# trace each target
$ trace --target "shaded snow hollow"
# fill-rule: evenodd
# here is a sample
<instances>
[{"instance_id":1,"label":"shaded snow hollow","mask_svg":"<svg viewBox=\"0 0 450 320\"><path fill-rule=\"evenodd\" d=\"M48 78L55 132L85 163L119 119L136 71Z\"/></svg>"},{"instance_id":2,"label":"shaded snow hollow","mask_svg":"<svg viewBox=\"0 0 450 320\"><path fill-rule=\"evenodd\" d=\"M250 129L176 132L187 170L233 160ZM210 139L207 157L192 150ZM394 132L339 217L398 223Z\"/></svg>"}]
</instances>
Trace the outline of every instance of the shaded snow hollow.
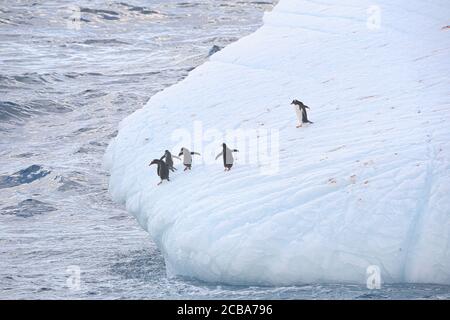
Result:
<instances>
[{"instance_id":1,"label":"shaded snow hollow","mask_svg":"<svg viewBox=\"0 0 450 320\"><path fill-rule=\"evenodd\" d=\"M420 0L377 0L378 7L371 7L372 1L350 0L346 1L324 0L319 1L281 0L272 12L265 14L263 27L212 56L209 61L192 71L185 80L153 96L147 105L122 121L118 135L111 143L105 156L105 165L110 172L110 192L115 200L126 204L127 209L151 235L163 253L169 274L186 276L208 281L235 284L263 284L276 285L318 282L344 282L365 283L368 265L379 265L383 282L418 282L450 284L450 86L448 74L450 70L450 32L445 26L449 24L450 6L447 0L424 1ZM272 130L274 161L279 160L279 171L263 172L266 164L246 163L246 146L230 143L230 147L239 149L233 169L225 174L220 159L210 164L207 156L221 151L222 136L207 142L211 135L233 129L252 129L257 128ZM202 157L194 156L193 171L183 173L180 162L175 161L179 170L160 186L155 167L148 167L148 163L168 149L177 154L182 145L202 153ZM309 115L314 124L296 130L295 114L290 103L295 97L311 107ZM193 135L195 126L203 128L203 146Z\"/></svg>"}]
</instances>

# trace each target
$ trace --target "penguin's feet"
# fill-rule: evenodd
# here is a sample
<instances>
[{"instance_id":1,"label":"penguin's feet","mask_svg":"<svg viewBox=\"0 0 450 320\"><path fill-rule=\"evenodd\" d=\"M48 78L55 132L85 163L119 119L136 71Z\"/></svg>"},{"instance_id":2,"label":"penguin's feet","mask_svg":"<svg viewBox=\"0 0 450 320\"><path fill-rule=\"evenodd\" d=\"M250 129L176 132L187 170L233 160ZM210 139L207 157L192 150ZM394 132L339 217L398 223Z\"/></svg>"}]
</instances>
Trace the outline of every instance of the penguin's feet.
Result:
<instances>
[{"instance_id":1,"label":"penguin's feet","mask_svg":"<svg viewBox=\"0 0 450 320\"><path fill-rule=\"evenodd\" d=\"M297 125L296 128L298 128L302 127L302 125Z\"/></svg>"}]
</instances>

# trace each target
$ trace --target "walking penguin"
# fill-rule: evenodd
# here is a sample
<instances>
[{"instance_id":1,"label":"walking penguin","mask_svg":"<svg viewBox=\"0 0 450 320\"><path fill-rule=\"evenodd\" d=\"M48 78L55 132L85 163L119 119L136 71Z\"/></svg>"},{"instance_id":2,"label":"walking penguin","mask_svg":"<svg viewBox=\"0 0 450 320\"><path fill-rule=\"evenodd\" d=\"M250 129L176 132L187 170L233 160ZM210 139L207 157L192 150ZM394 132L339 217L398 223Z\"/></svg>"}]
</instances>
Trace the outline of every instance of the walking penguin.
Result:
<instances>
[{"instance_id":1,"label":"walking penguin","mask_svg":"<svg viewBox=\"0 0 450 320\"><path fill-rule=\"evenodd\" d=\"M186 148L182 147L178 156L179 156L183 155L183 163L185 167L184 171L189 170L191 170L192 164L192 155L197 154L195 155L200 155L200 153L196 152L192 152L190 151Z\"/></svg>"},{"instance_id":2,"label":"walking penguin","mask_svg":"<svg viewBox=\"0 0 450 320\"><path fill-rule=\"evenodd\" d=\"M240 152L236 149L232 149L228 148L226 144L224 142L222 145L222 152L221 152L217 155L215 159L217 160L220 156L223 156L224 170L225 171L230 171L231 167L233 166L234 160L232 153L235 152Z\"/></svg>"},{"instance_id":3,"label":"walking penguin","mask_svg":"<svg viewBox=\"0 0 450 320\"><path fill-rule=\"evenodd\" d=\"M307 111L305 110L310 108L309 107L305 105L300 101L296 99L294 99L291 103L292 106L293 104L297 115L298 123L297 128L302 127L302 124L305 123L310 123L312 124L314 122L309 121L307 115Z\"/></svg>"},{"instance_id":4,"label":"walking penguin","mask_svg":"<svg viewBox=\"0 0 450 320\"><path fill-rule=\"evenodd\" d=\"M160 177L161 181L156 185L160 185L163 181L164 180L170 181L169 176L169 170L165 162L161 160L157 159L155 159L148 165L150 166L154 164L157 164L157 175Z\"/></svg>"},{"instance_id":5,"label":"walking penguin","mask_svg":"<svg viewBox=\"0 0 450 320\"><path fill-rule=\"evenodd\" d=\"M169 170L170 170L173 172L178 169L173 167L173 158L177 158L177 159L181 160L179 157L171 154L170 151L166 150L165 151L164 155L160 158L160 160L164 160L165 158L165 163Z\"/></svg>"}]
</instances>

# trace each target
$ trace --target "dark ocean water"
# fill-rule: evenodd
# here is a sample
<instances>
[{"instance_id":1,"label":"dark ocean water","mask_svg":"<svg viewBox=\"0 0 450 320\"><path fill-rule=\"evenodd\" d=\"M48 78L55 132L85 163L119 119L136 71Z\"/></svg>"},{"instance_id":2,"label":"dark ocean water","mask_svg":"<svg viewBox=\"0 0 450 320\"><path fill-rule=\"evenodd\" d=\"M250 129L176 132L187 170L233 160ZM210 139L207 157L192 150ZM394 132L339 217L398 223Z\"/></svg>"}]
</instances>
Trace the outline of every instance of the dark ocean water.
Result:
<instances>
[{"instance_id":1,"label":"dark ocean water","mask_svg":"<svg viewBox=\"0 0 450 320\"><path fill-rule=\"evenodd\" d=\"M102 168L102 156L120 121L129 114L142 107L152 95L184 78L190 71L224 46L257 29L262 23L262 12L270 10L276 1L222 0L209 1L141 0L110 1L0 0L0 299L89 298L97 299L134 298L267 298L362 299L435 298L450 299L450 290L447 286L424 285L386 285L380 290L370 291L363 285L310 285L286 287L238 287L201 283L196 281L166 277L163 258L149 237L122 207L111 202L107 189L107 174ZM70 283L73 268L80 271L80 287L72 288Z\"/></svg>"}]
</instances>

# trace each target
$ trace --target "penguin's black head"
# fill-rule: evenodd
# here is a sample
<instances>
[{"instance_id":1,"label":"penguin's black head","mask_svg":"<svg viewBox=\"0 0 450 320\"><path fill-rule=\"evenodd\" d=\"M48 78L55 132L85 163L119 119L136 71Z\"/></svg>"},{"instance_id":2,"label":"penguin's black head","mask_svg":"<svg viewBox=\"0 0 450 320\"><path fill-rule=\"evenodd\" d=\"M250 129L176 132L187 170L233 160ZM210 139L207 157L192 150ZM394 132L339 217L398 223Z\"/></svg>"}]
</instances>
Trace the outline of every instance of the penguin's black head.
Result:
<instances>
[{"instance_id":1,"label":"penguin's black head","mask_svg":"<svg viewBox=\"0 0 450 320\"><path fill-rule=\"evenodd\" d=\"M300 105L301 105L301 102L299 100L295 99L291 102L291 104Z\"/></svg>"},{"instance_id":2,"label":"penguin's black head","mask_svg":"<svg viewBox=\"0 0 450 320\"><path fill-rule=\"evenodd\" d=\"M183 149L185 148L181 148L179 153L178 156L181 156L183 153Z\"/></svg>"},{"instance_id":3,"label":"penguin's black head","mask_svg":"<svg viewBox=\"0 0 450 320\"><path fill-rule=\"evenodd\" d=\"M223 142L222 147L224 147L225 149L226 145L225 142L224 144Z\"/></svg>"},{"instance_id":4,"label":"penguin's black head","mask_svg":"<svg viewBox=\"0 0 450 320\"><path fill-rule=\"evenodd\" d=\"M171 153L167 150L165 150L165 152L166 154Z\"/></svg>"}]
</instances>

